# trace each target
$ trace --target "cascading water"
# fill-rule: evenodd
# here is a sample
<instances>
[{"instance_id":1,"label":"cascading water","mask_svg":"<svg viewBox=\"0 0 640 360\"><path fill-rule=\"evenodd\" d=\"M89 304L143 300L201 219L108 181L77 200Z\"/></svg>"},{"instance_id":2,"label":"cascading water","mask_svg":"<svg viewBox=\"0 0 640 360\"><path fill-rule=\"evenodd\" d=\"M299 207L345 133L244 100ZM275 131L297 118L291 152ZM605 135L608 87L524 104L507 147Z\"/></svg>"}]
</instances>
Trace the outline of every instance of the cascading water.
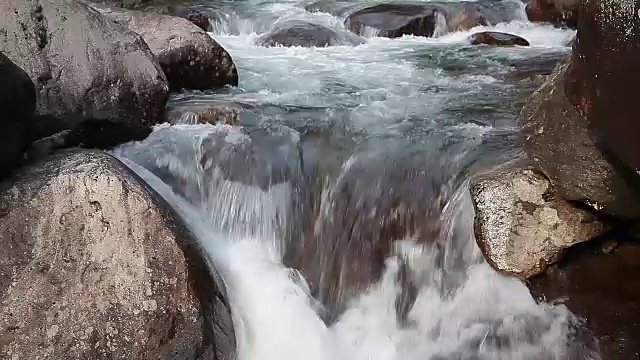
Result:
<instances>
[{"instance_id":1,"label":"cascading water","mask_svg":"<svg viewBox=\"0 0 640 360\"><path fill-rule=\"evenodd\" d=\"M573 32L521 21L501 22L490 28L522 35L532 43L531 48L490 48L469 46L464 40L471 32L439 34L437 38L405 37L391 40L369 36L363 44L315 48L262 47L256 44L274 25L291 19L310 21L344 34L344 16L365 3L239 1L202 3L218 13L211 35L229 51L239 69L240 84L237 89L176 94L170 104L172 110L226 103L240 110L241 128L225 125L160 125L145 141L123 145L113 151L173 205L205 246L224 279L232 308L240 360L427 359L596 359L572 335L575 320L563 305L536 303L522 282L495 273L484 261L473 239L473 207L467 191L468 177L477 169L506 157L517 156L517 111L536 84L519 81L514 74L547 67L566 53ZM342 308L327 307L326 294L313 287L327 278L340 287L353 263L371 260L357 251L349 248L383 233L399 236L383 263L383 276L368 287L345 292ZM409 266L418 289L406 323L399 326L396 315L400 258ZM392 216L406 217L417 232L398 234L384 223ZM302 254L303 266L316 256L318 266L308 271L288 267L292 247ZM520 19L522 5L511 1L482 3ZM424 211L424 224L411 218L415 211ZM334 314L328 326L322 320L327 311Z\"/></svg>"}]
</instances>

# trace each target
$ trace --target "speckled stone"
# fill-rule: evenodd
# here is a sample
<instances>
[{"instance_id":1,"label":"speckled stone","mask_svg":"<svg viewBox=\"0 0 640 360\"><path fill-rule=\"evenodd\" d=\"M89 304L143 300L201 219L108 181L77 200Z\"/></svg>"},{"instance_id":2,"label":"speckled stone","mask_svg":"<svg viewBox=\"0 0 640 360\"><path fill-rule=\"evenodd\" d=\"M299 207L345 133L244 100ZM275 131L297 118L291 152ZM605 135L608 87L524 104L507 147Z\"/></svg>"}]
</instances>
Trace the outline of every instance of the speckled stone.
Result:
<instances>
[{"instance_id":1,"label":"speckled stone","mask_svg":"<svg viewBox=\"0 0 640 360\"><path fill-rule=\"evenodd\" d=\"M555 195L548 180L530 167L521 164L516 166L494 170L473 180L471 186L471 193L476 208L475 227L476 240L486 259L496 270L525 278L541 273L548 265L557 261L565 249L572 245L589 239L603 232L606 228L603 223L594 219L592 214L575 208Z\"/></svg>"}]
</instances>

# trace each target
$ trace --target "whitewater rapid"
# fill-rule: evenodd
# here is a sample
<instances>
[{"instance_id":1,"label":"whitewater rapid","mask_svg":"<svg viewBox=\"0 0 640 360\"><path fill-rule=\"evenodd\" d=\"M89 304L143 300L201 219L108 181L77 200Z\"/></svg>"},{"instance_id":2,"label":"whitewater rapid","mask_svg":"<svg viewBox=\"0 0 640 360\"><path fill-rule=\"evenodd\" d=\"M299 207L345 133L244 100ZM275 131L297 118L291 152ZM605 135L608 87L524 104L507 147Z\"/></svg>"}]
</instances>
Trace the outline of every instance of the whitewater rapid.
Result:
<instances>
[{"instance_id":1,"label":"whitewater rapid","mask_svg":"<svg viewBox=\"0 0 640 360\"><path fill-rule=\"evenodd\" d=\"M417 247L410 237L397 244L427 279L409 315L411 326L398 327L393 304L399 289L394 277L399 263L390 256L382 279L348 303L346 311L328 328L321 319L322 305L313 299L302 274L283 265L284 248L299 236L300 211L291 201L301 185L290 179L254 187L224 176L224 166L206 155L207 140L216 136L230 149L244 142L249 146L256 140L228 125L161 125L147 140L118 147L113 153L140 175L176 209L206 249L224 279L233 314L240 360L407 360L481 359L500 360L569 359L573 317L562 304L537 303L521 281L497 274L484 261L473 239L473 206L468 195L465 169L482 158L512 151L517 133L515 105L527 92L504 78L517 64L560 58L574 32L526 22L520 13L513 22L496 24L491 29L517 34L532 42L530 48L480 49L466 45L466 36L485 27L429 38L406 36L398 39L368 38L363 45L320 48L263 47L255 44L274 23L288 19L307 19L344 32L343 17L320 11L307 11L301 2L247 2L216 7L224 19L214 24L212 36L234 57L241 83L237 89L176 94L170 103L174 109L203 107L221 102L241 109L241 123L246 129L273 126L291 129L290 142L301 147L305 162L334 162L334 172L325 174L319 197L327 196L357 158L354 154L382 139L423 144L430 156L420 165L461 181L445 183L448 201L440 217L444 229L440 241L446 245L444 263L438 262L429 247ZM330 133L327 139L307 141L303 134L310 128ZM291 153L286 146L274 145L275 155ZM309 171L306 164L295 167L293 173ZM452 71L462 64L471 71ZM260 161L251 164L259 172Z\"/></svg>"}]
</instances>

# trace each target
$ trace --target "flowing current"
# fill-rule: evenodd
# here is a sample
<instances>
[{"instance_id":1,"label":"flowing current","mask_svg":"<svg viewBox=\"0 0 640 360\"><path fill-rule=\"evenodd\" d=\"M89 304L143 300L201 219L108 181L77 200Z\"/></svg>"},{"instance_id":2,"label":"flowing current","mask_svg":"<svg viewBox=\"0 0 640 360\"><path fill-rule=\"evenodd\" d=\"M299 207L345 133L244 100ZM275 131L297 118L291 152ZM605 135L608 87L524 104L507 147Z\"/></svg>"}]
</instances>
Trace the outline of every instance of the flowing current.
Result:
<instances>
[{"instance_id":1,"label":"flowing current","mask_svg":"<svg viewBox=\"0 0 640 360\"><path fill-rule=\"evenodd\" d=\"M186 92L173 96L168 107L172 124L159 125L147 140L121 146L113 151L174 206L206 248L224 280L232 309L240 360L551 359L586 358L573 336L573 316L561 305L535 302L522 282L497 274L486 264L473 239L473 206L467 190L469 176L493 164L520 156L517 146L517 118L520 107L538 85L535 74L548 72L567 51L574 32L525 21L522 2L494 1L481 3L507 20L488 27L447 34L444 18L433 39L409 36L395 39L378 38L372 30L359 37L345 30L344 17L370 2L201 1L197 4L213 16L211 36L231 54L239 70L239 87L207 92ZM271 29L292 20L303 20L332 29L345 44L320 48L261 46L262 41ZM373 262L364 250L370 241L391 238L397 240L380 261L382 275L369 283L350 270L352 265ZM402 325L395 315L401 259L408 264L417 280L415 302ZM505 48L469 45L466 39L473 32L488 29L504 31L525 37L533 46ZM187 114L222 105L239 112L239 126L189 123ZM390 219L408 219L405 227L392 227ZM351 280L362 286L341 286Z\"/></svg>"}]
</instances>

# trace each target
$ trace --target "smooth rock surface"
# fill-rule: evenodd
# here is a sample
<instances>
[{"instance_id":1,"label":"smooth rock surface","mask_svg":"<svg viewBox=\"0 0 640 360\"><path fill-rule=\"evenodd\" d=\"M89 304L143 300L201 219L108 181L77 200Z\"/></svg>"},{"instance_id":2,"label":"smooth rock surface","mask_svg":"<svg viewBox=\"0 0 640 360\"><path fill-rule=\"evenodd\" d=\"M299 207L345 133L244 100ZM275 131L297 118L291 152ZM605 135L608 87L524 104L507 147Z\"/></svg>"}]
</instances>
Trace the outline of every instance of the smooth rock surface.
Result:
<instances>
[{"instance_id":1,"label":"smooth rock surface","mask_svg":"<svg viewBox=\"0 0 640 360\"><path fill-rule=\"evenodd\" d=\"M3 255L0 259L0 359L235 359L235 337L223 283L191 234L170 208L132 172L112 156L100 151L74 150L59 153L46 162L29 167L0 186L0 245Z\"/></svg>"},{"instance_id":2,"label":"smooth rock surface","mask_svg":"<svg viewBox=\"0 0 640 360\"><path fill-rule=\"evenodd\" d=\"M530 44L527 40L519 36L511 34L499 32L491 31L485 31L472 34L469 38L469 40L472 45L478 45L482 44L500 46L529 46Z\"/></svg>"},{"instance_id":3,"label":"smooth rock surface","mask_svg":"<svg viewBox=\"0 0 640 360\"><path fill-rule=\"evenodd\" d=\"M640 6L637 2L628 0L616 0L604 1L588 0L579 2L580 14L576 39L570 65L565 78L566 94L575 108L585 117L598 146L615 166L620 176L624 176L634 191L633 196L636 201L636 205L640 204L640 177L637 173L640 169L640 142L636 135L640 129L640 122L637 115L638 107L636 85L640 79L640 22L638 14ZM636 206L629 210L629 215L640 218ZM617 197L626 196L618 192Z\"/></svg>"},{"instance_id":4,"label":"smooth rock surface","mask_svg":"<svg viewBox=\"0 0 640 360\"><path fill-rule=\"evenodd\" d=\"M51 114L63 121L50 134L73 127L85 117L100 111L124 112L141 124L151 125L161 121L168 96L168 85L165 76L148 47L139 36L103 16L83 3L74 0L66 1L44 0L32 1L6 0L0 3L0 50L26 71L35 85L37 94L37 111L41 114Z\"/></svg>"},{"instance_id":5,"label":"smooth rock surface","mask_svg":"<svg viewBox=\"0 0 640 360\"><path fill-rule=\"evenodd\" d=\"M557 192L564 198L585 203L600 211L623 218L636 218L640 216L640 203L634 191L598 147L589 129L587 120L577 112L565 94L565 77L569 65L565 62L557 67L547 80L530 98L520 114L521 137L524 150L537 167L550 179Z\"/></svg>"},{"instance_id":6,"label":"smooth rock surface","mask_svg":"<svg viewBox=\"0 0 640 360\"><path fill-rule=\"evenodd\" d=\"M468 30L474 27L481 26L491 26L489 21L480 8L476 6L466 5L453 16L447 23L448 28L450 32L463 31Z\"/></svg>"},{"instance_id":7,"label":"smooth rock surface","mask_svg":"<svg viewBox=\"0 0 640 360\"><path fill-rule=\"evenodd\" d=\"M105 14L141 36L145 40L156 57L166 75L172 90L189 89L203 90L222 87L226 85L238 86L238 73L231 57L227 51L223 48L204 31L186 19L165 15L135 11L124 11L108 10Z\"/></svg>"},{"instance_id":8,"label":"smooth rock surface","mask_svg":"<svg viewBox=\"0 0 640 360\"><path fill-rule=\"evenodd\" d=\"M575 208L557 196L546 178L529 167L521 165L512 165L497 169L473 179L470 188L476 211L474 227L477 242L487 260L496 270L523 278L527 278L540 273L549 265L559 260L565 249L577 243L591 239L605 230L605 225L595 220L592 214Z\"/></svg>"},{"instance_id":9,"label":"smooth rock surface","mask_svg":"<svg viewBox=\"0 0 640 360\"><path fill-rule=\"evenodd\" d=\"M636 359L640 353L640 340L637 336L640 332L640 281L637 275L640 271L640 243L637 238L619 241L615 238L603 238L602 241L584 243L572 248L562 261L548 270L545 274L529 279L528 284L533 296L543 301L562 303L574 314L582 318L582 326L587 336L596 336L600 359L613 360ZM620 242L616 248L611 249L613 242Z\"/></svg>"},{"instance_id":10,"label":"smooth rock surface","mask_svg":"<svg viewBox=\"0 0 640 360\"><path fill-rule=\"evenodd\" d=\"M0 178L5 176L23 160L23 155L29 143L29 130L32 125L36 103L36 94L34 85L26 72L16 65L0 51L0 126L2 130L0 134Z\"/></svg>"},{"instance_id":11,"label":"smooth rock surface","mask_svg":"<svg viewBox=\"0 0 640 360\"><path fill-rule=\"evenodd\" d=\"M322 25L306 21L288 21L275 25L273 29L259 39L260 43L265 46L282 46L321 47L341 45L358 45L365 42L363 39L356 35L349 33L343 34Z\"/></svg>"},{"instance_id":12,"label":"smooth rock surface","mask_svg":"<svg viewBox=\"0 0 640 360\"><path fill-rule=\"evenodd\" d=\"M562 27L566 27L574 29L577 27L578 9L579 1L575 0L529 0L526 5L525 12L529 21L534 22L539 22L550 23L556 26Z\"/></svg>"},{"instance_id":13,"label":"smooth rock surface","mask_svg":"<svg viewBox=\"0 0 640 360\"><path fill-rule=\"evenodd\" d=\"M400 37L404 35L411 35L429 37L434 36L439 20L440 19L445 20L444 11L432 5L416 4L378 4L355 12L347 17L345 21L345 27L357 34L362 36L375 32L377 36L392 38Z\"/></svg>"}]
</instances>

